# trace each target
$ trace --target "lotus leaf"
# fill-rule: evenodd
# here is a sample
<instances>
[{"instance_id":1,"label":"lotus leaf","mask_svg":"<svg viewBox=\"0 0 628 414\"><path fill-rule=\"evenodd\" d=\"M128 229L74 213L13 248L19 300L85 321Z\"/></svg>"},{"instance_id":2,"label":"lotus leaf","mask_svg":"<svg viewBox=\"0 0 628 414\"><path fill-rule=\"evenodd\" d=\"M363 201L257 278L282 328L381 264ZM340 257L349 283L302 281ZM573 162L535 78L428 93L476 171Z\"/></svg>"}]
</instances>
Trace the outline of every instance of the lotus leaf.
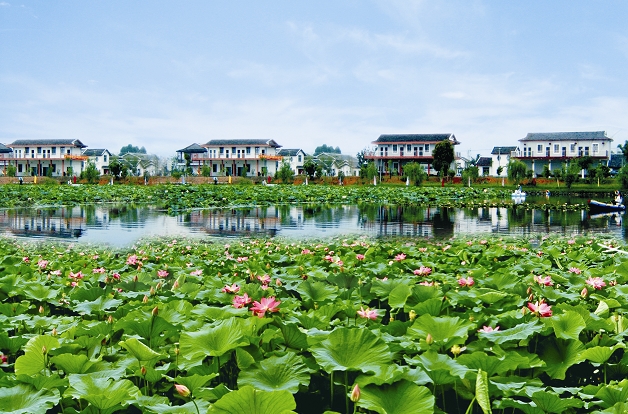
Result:
<instances>
[{"instance_id":1,"label":"lotus leaf","mask_svg":"<svg viewBox=\"0 0 628 414\"><path fill-rule=\"evenodd\" d=\"M296 404L293 396L287 391L259 391L249 386L245 386L236 391L232 391L224 396L210 407L209 413L224 414L293 414Z\"/></svg>"},{"instance_id":2,"label":"lotus leaf","mask_svg":"<svg viewBox=\"0 0 628 414\"><path fill-rule=\"evenodd\" d=\"M58 389L36 391L25 385L19 385L9 388L4 388L0 387L0 406L3 413L10 414L44 414L61 400Z\"/></svg>"},{"instance_id":3,"label":"lotus leaf","mask_svg":"<svg viewBox=\"0 0 628 414\"><path fill-rule=\"evenodd\" d=\"M381 386L369 385L362 390L361 397L357 404L359 406L379 413L386 414L427 413L434 412L434 397L426 387L419 386L409 381L402 380L391 385L386 384Z\"/></svg>"}]
</instances>

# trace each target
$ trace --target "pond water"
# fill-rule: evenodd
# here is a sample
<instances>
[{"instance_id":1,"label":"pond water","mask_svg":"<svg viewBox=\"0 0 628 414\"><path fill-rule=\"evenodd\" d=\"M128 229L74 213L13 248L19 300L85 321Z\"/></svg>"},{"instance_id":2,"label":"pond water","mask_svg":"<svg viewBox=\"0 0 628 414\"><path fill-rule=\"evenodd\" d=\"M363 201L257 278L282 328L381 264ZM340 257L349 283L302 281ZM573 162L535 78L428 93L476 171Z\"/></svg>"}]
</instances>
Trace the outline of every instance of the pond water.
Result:
<instances>
[{"instance_id":1,"label":"pond water","mask_svg":"<svg viewBox=\"0 0 628 414\"><path fill-rule=\"evenodd\" d=\"M208 237L219 238L250 237L321 238L344 235L366 235L370 237L423 237L439 239L471 235L505 235L518 236L556 234L568 236L587 234L604 235L625 239L627 234L622 215L588 216L586 211L545 210L541 208L496 208L490 207L472 208L416 207L357 205L310 205L200 210L178 215L169 215L158 207L143 205L88 205L84 206L28 209L0 209L0 233L13 237L35 239L65 240L80 243L108 244L114 247L129 246L141 238L157 236L176 237Z\"/></svg>"}]
</instances>

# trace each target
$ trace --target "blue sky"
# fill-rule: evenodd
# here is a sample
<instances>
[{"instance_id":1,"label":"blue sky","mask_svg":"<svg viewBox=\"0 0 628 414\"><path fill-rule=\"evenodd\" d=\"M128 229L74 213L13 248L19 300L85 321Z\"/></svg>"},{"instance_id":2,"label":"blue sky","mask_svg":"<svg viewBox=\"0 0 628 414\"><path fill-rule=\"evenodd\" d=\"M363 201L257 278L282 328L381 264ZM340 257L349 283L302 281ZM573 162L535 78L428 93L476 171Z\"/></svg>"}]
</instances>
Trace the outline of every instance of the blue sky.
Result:
<instances>
[{"instance_id":1,"label":"blue sky","mask_svg":"<svg viewBox=\"0 0 628 414\"><path fill-rule=\"evenodd\" d=\"M344 153L355 155L384 133L454 133L461 144L456 148L463 156L488 155L494 146L514 145L529 132L588 131L606 130L616 145L628 141L628 1L476 1L472 0L308 1L176 1L0 0L0 143L26 138L76 138L92 148L107 148L114 153L129 142L161 156L170 156L189 144L227 138L272 138L285 148L301 148L310 153L320 144L339 146Z\"/></svg>"}]
</instances>

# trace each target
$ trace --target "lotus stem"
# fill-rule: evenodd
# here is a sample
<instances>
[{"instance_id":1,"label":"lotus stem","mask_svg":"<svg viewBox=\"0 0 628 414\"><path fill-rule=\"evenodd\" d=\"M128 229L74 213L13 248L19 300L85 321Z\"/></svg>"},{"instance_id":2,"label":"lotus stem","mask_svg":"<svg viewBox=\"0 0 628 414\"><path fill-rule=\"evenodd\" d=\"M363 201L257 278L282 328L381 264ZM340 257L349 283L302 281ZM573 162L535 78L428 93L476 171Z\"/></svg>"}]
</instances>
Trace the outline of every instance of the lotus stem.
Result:
<instances>
[{"instance_id":1,"label":"lotus stem","mask_svg":"<svg viewBox=\"0 0 628 414\"><path fill-rule=\"evenodd\" d=\"M333 369L330 376L330 405L333 409L334 397L334 374Z\"/></svg>"},{"instance_id":2,"label":"lotus stem","mask_svg":"<svg viewBox=\"0 0 628 414\"><path fill-rule=\"evenodd\" d=\"M196 409L197 413L198 414L200 414L200 412L199 408L194 399L193 397L191 400L193 403Z\"/></svg>"},{"instance_id":3,"label":"lotus stem","mask_svg":"<svg viewBox=\"0 0 628 414\"><path fill-rule=\"evenodd\" d=\"M349 414L349 403L348 384L348 371L345 371L345 385L344 383L345 389L345 413Z\"/></svg>"},{"instance_id":4,"label":"lotus stem","mask_svg":"<svg viewBox=\"0 0 628 414\"><path fill-rule=\"evenodd\" d=\"M475 396L471 401L465 413L466 414L471 414L472 412L473 405L476 399Z\"/></svg>"}]
</instances>

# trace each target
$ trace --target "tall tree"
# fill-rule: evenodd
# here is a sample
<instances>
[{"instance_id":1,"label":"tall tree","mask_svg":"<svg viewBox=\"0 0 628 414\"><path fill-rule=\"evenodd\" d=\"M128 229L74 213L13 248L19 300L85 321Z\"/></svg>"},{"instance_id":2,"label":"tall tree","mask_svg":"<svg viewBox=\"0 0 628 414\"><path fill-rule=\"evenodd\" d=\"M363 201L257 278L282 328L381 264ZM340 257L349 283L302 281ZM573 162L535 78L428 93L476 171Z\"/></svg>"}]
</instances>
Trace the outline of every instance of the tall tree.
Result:
<instances>
[{"instance_id":1,"label":"tall tree","mask_svg":"<svg viewBox=\"0 0 628 414\"><path fill-rule=\"evenodd\" d=\"M455 160L454 153L454 148L453 144L449 141L442 141L437 143L432 154L434 159L433 163L434 169L438 171L441 178L441 184L444 185L444 178L448 171L451 164Z\"/></svg>"},{"instance_id":2,"label":"tall tree","mask_svg":"<svg viewBox=\"0 0 628 414\"><path fill-rule=\"evenodd\" d=\"M522 180L526 177L527 167L521 160L511 159L507 167L508 179L513 182L518 186Z\"/></svg>"},{"instance_id":3,"label":"tall tree","mask_svg":"<svg viewBox=\"0 0 628 414\"><path fill-rule=\"evenodd\" d=\"M625 141L624 145L618 144L618 148L621 150L624 157L624 161L627 162L628 162L628 140L626 141Z\"/></svg>"},{"instance_id":4,"label":"tall tree","mask_svg":"<svg viewBox=\"0 0 628 414\"><path fill-rule=\"evenodd\" d=\"M133 144L129 144L125 146L123 146L120 150L119 155L122 155L126 153L141 153L145 154L147 153L145 147L142 146L141 148L136 146L131 145Z\"/></svg>"},{"instance_id":5,"label":"tall tree","mask_svg":"<svg viewBox=\"0 0 628 414\"><path fill-rule=\"evenodd\" d=\"M325 144L322 145L315 148L314 155L318 155L322 153L334 153L341 154L341 150L338 146L334 148L333 146L329 146Z\"/></svg>"}]
</instances>

